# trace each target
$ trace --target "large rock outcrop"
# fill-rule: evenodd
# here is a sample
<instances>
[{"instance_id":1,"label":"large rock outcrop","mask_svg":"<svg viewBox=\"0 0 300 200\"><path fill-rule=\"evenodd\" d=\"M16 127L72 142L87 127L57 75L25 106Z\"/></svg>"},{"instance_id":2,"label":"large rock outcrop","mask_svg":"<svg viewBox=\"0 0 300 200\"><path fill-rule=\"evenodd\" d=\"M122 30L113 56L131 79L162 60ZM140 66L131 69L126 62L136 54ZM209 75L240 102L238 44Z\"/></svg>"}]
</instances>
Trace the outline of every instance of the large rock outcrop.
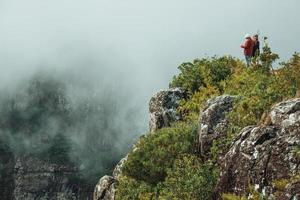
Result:
<instances>
[{"instance_id":1,"label":"large rock outcrop","mask_svg":"<svg viewBox=\"0 0 300 200\"><path fill-rule=\"evenodd\" d=\"M163 90L157 93L150 99L149 106L150 118L149 127L151 132L161 128L170 126L171 123L175 121L180 120L181 118L180 114L176 111L179 105L180 100L184 99L186 96L186 92L183 90L179 88L172 88L174 89Z\"/></svg>"},{"instance_id":2,"label":"large rock outcrop","mask_svg":"<svg viewBox=\"0 0 300 200\"><path fill-rule=\"evenodd\" d=\"M156 93L150 100L149 105L150 119L149 123L149 127L150 133L161 128L170 126L171 123L180 120L181 118L180 114L177 111L180 101L186 98L186 92L179 88L174 88L172 89L162 90ZM121 160L116 166L113 172L112 176L105 175L100 179L95 188L93 198L95 200L114 200L116 188L115 189L115 184L118 180L118 179L122 174L122 168L127 159L127 156ZM136 145L133 145L132 151L136 151Z\"/></svg>"},{"instance_id":3,"label":"large rock outcrop","mask_svg":"<svg viewBox=\"0 0 300 200\"><path fill-rule=\"evenodd\" d=\"M223 158L220 170L220 177L215 190L216 198L220 198L221 193L234 193L240 195L247 194L250 185L258 191L265 195L284 200L293 199L300 199L300 192L299 181L290 179L299 174L300 160L299 154L295 153L300 146L300 99L293 99L278 104L273 107L269 115L270 121L269 125L265 126L253 126L245 127L234 141L229 150ZM287 180L290 184L287 185L284 191L279 198L273 182L277 180Z\"/></svg>"},{"instance_id":4,"label":"large rock outcrop","mask_svg":"<svg viewBox=\"0 0 300 200\"><path fill-rule=\"evenodd\" d=\"M226 114L232 110L235 97L228 95L222 95L224 96L219 96L215 98L208 100L206 104L200 113L199 120L198 137L198 141L202 158L206 159L206 158L210 157L210 149L214 140L218 139L222 137L226 136L228 126L228 122L226 119Z\"/></svg>"},{"instance_id":5,"label":"large rock outcrop","mask_svg":"<svg viewBox=\"0 0 300 200\"><path fill-rule=\"evenodd\" d=\"M127 159L127 155L125 158L121 159L119 163L118 163L113 171L113 176L110 176L106 175L101 178L97 184L94 190L93 200L114 200L115 196L115 192L116 190L115 185L118 179L122 174L122 168Z\"/></svg>"},{"instance_id":6,"label":"large rock outcrop","mask_svg":"<svg viewBox=\"0 0 300 200\"><path fill-rule=\"evenodd\" d=\"M93 199L96 200L113 200L115 195L115 181L114 177L105 175L100 179L95 188L94 193Z\"/></svg>"}]
</instances>

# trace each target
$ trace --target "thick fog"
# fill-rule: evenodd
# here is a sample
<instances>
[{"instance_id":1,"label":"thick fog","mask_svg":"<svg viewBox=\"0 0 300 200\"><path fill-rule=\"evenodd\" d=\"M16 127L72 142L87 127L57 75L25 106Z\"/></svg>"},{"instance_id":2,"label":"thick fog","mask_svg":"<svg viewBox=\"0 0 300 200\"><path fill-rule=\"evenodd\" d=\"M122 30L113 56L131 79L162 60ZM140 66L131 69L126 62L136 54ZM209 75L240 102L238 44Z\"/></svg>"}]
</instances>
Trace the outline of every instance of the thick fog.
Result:
<instances>
[{"instance_id":1,"label":"thick fog","mask_svg":"<svg viewBox=\"0 0 300 200\"><path fill-rule=\"evenodd\" d=\"M38 0L0 0L0 54L1 80L14 78L29 72L36 68L52 68L74 70L74 68L83 68L86 74L93 68L93 72L86 76L82 75L82 79L89 79L91 74L96 78L98 74L104 74L108 80L113 80L112 74L121 76L126 83L134 85L140 89L139 94L142 105L155 90L166 87L169 80L176 71L176 67L182 62L206 55L216 55L231 54L241 58L241 50L239 46L245 33L253 33L260 29L260 34L269 36L271 46L284 59L288 58L294 51L300 51L298 39L300 29L298 25L300 21L298 10L300 4L299 0L254 0L250 1L242 0L230 0L226 1L214 0L193 0L183 1L177 0L153 1L133 0L87 0L83 1L61 0L42 1Z\"/></svg>"},{"instance_id":2,"label":"thick fog","mask_svg":"<svg viewBox=\"0 0 300 200\"><path fill-rule=\"evenodd\" d=\"M300 34L299 19L300 0L254 0L250 1L240 0L229 0L225 1L217 0L153 0L149 1L141 0L50 0L0 0L0 79L1 89L13 96L24 93L21 86L40 73L50 77L56 77L64 85L66 94L72 103L77 102L91 103L105 107L113 106L104 112L100 112L100 118L94 112L91 126L97 124L99 131L103 128L97 120L103 122L107 112L112 111L113 115L109 115L109 127L105 127L106 135L111 131L115 134L115 142L127 136L126 142L135 140L138 135L147 131L148 112L147 107L148 101L152 94L162 88L166 88L173 75L177 73L177 66L184 62L192 60L199 57L230 54L243 59L240 45L246 32L252 34L259 31L262 36L268 36L270 46L280 55L282 60L288 59L295 51L300 51L298 38ZM73 140L79 144L85 139L81 131L88 131L88 128L82 128ZM82 157L86 157L84 150L76 149ZM122 148L127 145L122 143L117 154L121 155ZM119 136L116 132L122 132Z\"/></svg>"}]
</instances>

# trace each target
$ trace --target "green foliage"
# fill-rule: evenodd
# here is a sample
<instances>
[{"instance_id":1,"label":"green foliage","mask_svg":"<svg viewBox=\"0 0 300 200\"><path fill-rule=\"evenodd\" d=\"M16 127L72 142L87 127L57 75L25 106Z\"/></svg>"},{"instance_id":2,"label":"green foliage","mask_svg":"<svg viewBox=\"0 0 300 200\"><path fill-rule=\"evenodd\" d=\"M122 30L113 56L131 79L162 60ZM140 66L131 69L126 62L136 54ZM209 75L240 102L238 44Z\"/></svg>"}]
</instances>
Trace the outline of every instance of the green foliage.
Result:
<instances>
[{"instance_id":1,"label":"green foliage","mask_svg":"<svg viewBox=\"0 0 300 200\"><path fill-rule=\"evenodd\" d=\"M299 158L300 158L300 145L299 145L293 149L293 153Z\"/></svg>"},{"instance_id":2,"label":"green foliage","mask_svg":"<svg viewBox=\"0 0 300 200\"><path fill-rule=\"evenodd\" d=\"M173 127L160 129L154 133L148 135L140 140L133 152L129 154L128 159L124 166L123 170L124 174L134 178L140 180L144 181L148 183L155 184L164 180L167 174L167 169L171 168L175 159L181 154L188 153L192 152L193 145L193 141L196 135L196 131L197 127L196 123L187 124L181 123L177 123Z\"/></svg>"},{"instance_id":3,"label":"green foliage","mask_svg":"<svg viewBox=\"0 0 300 200\"><path fill-rule=\"evenodd\" d=\"M295 174L288 178L282 179L277 179L272 181L272 185L274 190L274 195L275 199L279 199L283 197L286 194L287 188L290 185L297 185L297 182L298 184L300 180L300 176L299 172Z\"/></svg>"},{"instance_id":4,"label":"green foliage","mask_svg":"<svg viewBox=\"0 0 300 200\"><path fill-rule=\"evenodd\" d=\"M179 66L178 68L181 72L178 76L174 76L173 80L170 84L170 87L180 87L184 89L190 93L188 94L191 94L198 90L204 83L203 77L200 66L195 66L195 62L193 63L187 62L189 63L184 63Z\"/></svg>"},{"instance_id":5,"label":"green foliage","mask_svg":"<svg viewBox=\"0 0 300 200\"><path fill-rule=\"evenodd\" d=\"M300 56L296 52L288 62L282 63L281 67L274 70L272 65L280 57L272 51L265 42L262 53L253 64L251 68L246 68L242 62L231 57L215 57L196 60L179 66L180 73L172 79L169 87L182 87L189 93L188 100L182 101L178 110L185 118L185 122L177 123L174 127L161 129L140 140L135 149L129 156L124 168L124 174L130 178L129 185L120 184L118 188L124 192L120 193L126 197L132 193L131 199L211 199L217 175L217 167L209 163L202 163L192 151L197 127L195 123L190 123L198 118L199 112L207 100L218 95L229 94L237 96L233 109L226 117L229 122L227 137L214 140L209 161L217 165L217 157L225 153L236 134L245 126L261 123L267 123L267 114L275 103L300 94ZM244 200L246 196L237 196L233 194L223 194L222 198L226 200ZM249 192L253 199L263 199L263 195L249 187ZM284 181L275 182L275 186L281 188L287 183ZM294 153L298 154L300 150L296 149Z\"/></svg>"},{"instance_id":6,"label":"green foliage","mask_svg":"<svg viewBox=\"0 0 300 200\"><path fill-rule=\"evenodd\" d=\"M204 200L208 200L212 198L213 189L216 182L217 176L217 171L214 166L209 163L202 164L198 157L193 155L182 155L177 159L176 159L172 168L168 170L167 177L164 183L160 192L159 199L170 199L179 200L184 199L197 200L199 199Z\"/></svg>"},{"instance_id":7,"label":"green foliage","mask_svg":"<svg viewBox=\"0 0 300 200\"><path fill-rule=\"evenodd\" d=\"M208 200L212 198L213 190L215 184L217 179L217 172L216 167L209 163L202 163L197 156L189 154L181 154L178 158L174 160L172 167L167 169L167 175L165 181L160 182L155 185L150 184L146 182L135 179L128 176L123 176L118 180L116 195L116 199L141 200L141 199L154 200L154 199L163 200L169 199L176 200L186 199L195 200L199 199L204 200Z\"/></svg>"},{"instance_id":8,"label":"green foliage","mask_svg":"<svg viewBox=\"0 0 300 200\"><path fill-rule=\"evenodd\" d=\"M213 97L220 95L220 92L218 88L212 86L208 86L206 87L202 87L198 90L200 91L195 92L190 99L182 101L178 110L182 115L183 117L187 118L194 114L194 112L197 116L197 118L201 107L205 104L207 100Z\"/></svg>"},{"instance_id":9,"label":"green foliage","mask_svg":"<svg viewBox=\"0 0 300 200\"><path fill-rule=\"evenodd\" d=\"M228 193L226 193L222 195L222 200L246 200L248 199L244 196L238 196L234 194Z\"/></svg>"},{"instance_id":10,"label":"green foliage","mask_svg":"<svg viewBox=\"0 0 300 200\"><path fill-rule=\"evenodd\" d=\"M221 90L220 82L228 77L233 73L233 69L237 66L239 62L231 57L225 56L218 58L218 57L199 59L194 60L191 64L191 62L181 64L178 68L180 71L179 75L173 77L171 84L170 82L170 87L180 87L184 89L191 95L198 91L199 91L200 87L204 87L211 86L219 88Z\"/></svg>"},{"instance_id":11,"label":"green foliage","mask_svg":"<svg viewBox=\"0 0 300 200\"><path fill-rule=\"evenodd\" d=\"M149 185L149 184L142 181L138 181L134 179L127 176L123 176L118 180L116 194L115 199L118 200L141 200L141 199L145 200L149 200L153 199L154 195L155 195L153 186Z\"/></svg>"},{"instance_id":12,"label":"green foliage","mask_svg":"<svg viewBox=\"0 0 300 200\"><path fill-rule=\"evenodd\" d=\"M213 140L213 143L210 149L211 157L210 155L210 160L211 162L216 163L219 157L219 155L224 155L226 154L229 147L232 141L230 137L224 137L222 138L221 138Z\"/></svg>"},{"instance_id":13,"label":"green foliage","mask_svg":"<svg viewBox=\"0 0 300 200\"><path fill-rule=\"evenodd\" d=\"M239 96L242 98L237 102L235 103L233 111L228 115L231 123L231 129L237 130L248 125L256 124L262 120L261 118L264 113L268 113L272 105L285 99L294 97L297 91L300 87L300 81L299 77L300 73L300 58L298 54L295 54L292 59L288 62L281 68L272 73L264 73L264 69L260 68L258 69L252 68L243 70L243 72L238 74L233 74L226 83L225 88L225 93Z\"/></svg>"},{"instance_id":14,"label":"green foliage","mask_svg":"<svg viewBox=\"0 0 300 200\"><path fill-rule=\"evenodd\" d=\"M262 50L263 50L259 57L259 61L261 62L256 63L256 66L254 64L254 67L257 67L264 71L265 72L270 72L270 70L273 70L272 65L278 58L279 60L279 55L273 52L272 51L268 44L266 40L268 38L265 38L264 41L264 45Z\"/></svg>"},{"instance_id":15,"label":"green foliage","mask_svg":"<svg viewBox=\"0 0 300 200\"><path fill-rule=\"evenodd\" d=\"M272 184L275 189L280 191L284 191L285 187L289 184L290 180L286 179L280 179L272 181Z\"/></svg>"},{"instance_id":16,"label":"green foliage","mask_svg":"<svg viewBox=\"0 0 300 200\"><path fill-rule=\"evenodd\" d=\"M225 56L223 57L214 57L210 58L198 59L194 60L193 63L184 63L179 66L180 73L176 76L174 76L172 82L170 83L170 87L180 87L184 89L188 92L190 98L182 101L179 110L183 117L187 119L194 115L198 115L200 109L205 102L210 98L222 94L224 90L223 82L229 78L233 73L237 73L243 68L243 64L240 61L229 56Z\"/></svg>"},{"instance_id":17,"label":"green foliage","mask_svg":"<svg viewBox=\"0 0 300 200\"><path fill-rule=\"evenodd\" d=\"M265 200L270 199L265 195L264 195L261 193L255 190L253 186L251 186L250 185L249 190L248 194L247 194L241 196L235 194L229 193L222 194L222 199L225 200L245 200L249 199L254 200ZM245 195L246 195L248 196L246 197Z\"/></svg>"},{"instance_id":18,"label":"green foliage","mask_svg":"<svg viewBox=\"0 0 300 200\"><path fill-rule=\"evenodd\" d=\"M295 53L291 59L288 62L282 63L283 67L279 69L277 75L278 79L277 86L287 97L294 96L296 95L300 88L300 77L299 79L300 73L300 57L299 53ZM285 90L287 87L288 85L289 89L290 90Z\"/></svg>"},{"instance_id":19,"label":"green foliage","mask_svg":"<svg viewBox=\"0 0 300 200\"><path fill-rule=\"evenodd\" d=\"M275 86L277 82L276 77L267 75L260 70L250 69L246 69L242 74L234 75L226 84L226 88L225 93L242 97L238 102L235 103L233 111L229 115L230 121L234 123L235 126L244 127L250 125L257 124L261 117L264 112L269 110L272 105L276 102L283 99L283 97L286 95L277 89L280 89Z\"/></svg>"}]
</instances>

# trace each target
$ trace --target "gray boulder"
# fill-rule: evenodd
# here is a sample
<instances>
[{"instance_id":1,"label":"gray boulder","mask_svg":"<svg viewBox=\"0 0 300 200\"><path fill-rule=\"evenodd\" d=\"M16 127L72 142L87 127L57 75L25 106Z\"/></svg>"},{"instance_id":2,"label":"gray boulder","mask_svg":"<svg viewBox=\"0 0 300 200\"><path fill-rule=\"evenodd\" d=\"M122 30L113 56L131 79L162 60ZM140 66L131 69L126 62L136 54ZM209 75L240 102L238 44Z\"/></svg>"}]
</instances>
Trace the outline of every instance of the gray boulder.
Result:
<instances>
[{"instance_id":1,"label":"gray boulder","mask_svg":"<svg viewBox=\"0 0 300 200\"><path fill-rule=\"evenodd\" d=\"M227 95L222 95L224 96L219 96L215 98L208 100L206 104L200 113L199 120L198 136L198 140L200 148L201 157L205 159L210 157L210 149L213 143L213 141L222 137L226 136L227 131L228 123L226 119L226 114L232 110L235 97Z\"/></svg>"},{"instance_id":2,"label":"gray boulder","mask_svg":"<svg viewBox=\"0 0 300 200\"><path fill-rule=\"evenodd\" d=\"M114 183L115 185L115 180L113 177L105 175L105 176L102 177L97 184L94 191L94 195L93 199L96 200L113 200L114 198L115 190Z\"/></svg>"},{"instance_id":3,"label":"gray boulder","mask_svg":"<svg viewBox=\"0 0 300 200\"><path fill-rule=\"evenodd\" d=\"M293 99L278 104L273 107L270 113L271 124L267 126L250 126L243 129L235 140L222 160L220 168L220 177L215 190L216 198L220 198L221 193L233 193L240 195L247 193L249 186L254 186L255 189L265 195L273 196L276 199L295 199L300 196L299 185L299 180L287 185L281 197L276 196L278 192L272 183L276 180L286 179L290 182L290 178L300 173L299 172L300 157L295 151L300 145L300 99Z\"/></svg>"},{"instance_id":4,"label":"gray boulder","mask_svg":"<svg viewBox=\"0 0 300 200\"><path fill-rule=\"evenodd\" d=\"M300 103L299 99L290 99L292 100L285 101L280 103L273 107L273 108L270 113L270 115L271 123L275 126L277 126L283 128L283 129L288 128L291 126L294 126L300 119Z\"/></svg>"},{"instance_id":5,"label":"gray boulder","mask_svg":"<svg viewBox=\"0 0 300 200\"><path fill-rule=\"evenodd\" d=\"M106 175L101 178L97 184L94 190L94 193L93 200L114 200L116 190L115 185L118 180L118 179L122 174L122 168L127 159L128 155L126 157L120 160L113 171L113 176L110 176Z\"/></svg>"},{"instance_id":6,"label":"gray boulder","mask_svg":"<svg viewBox=\"0 0 300 200\"><path fill-rule=\"evenodd\" d=\"M122 168L127 160L128 156L127 154L127 156L120 160L118 164L116 166L113 171L113 176L116 180L117 179L122 175Z\"/></svg>"},{"instance_id":7,"label":"gray boulder","mask_svg":"<svg viewBox=\"0 0 300 200\"><path fill-rule=\"evenodd\" d=\"M150 100L149 104L150 120L149 124L150 132L152 132L156 130L161 128L170 126L172 122L180 120L181 118L180 114L176 111L179 105L180 101L181 100L185 98L186 98L186 92L183 90L179 88L172 88L174 89L163 90L155 94Z\"/></svg>"}]
</instances>

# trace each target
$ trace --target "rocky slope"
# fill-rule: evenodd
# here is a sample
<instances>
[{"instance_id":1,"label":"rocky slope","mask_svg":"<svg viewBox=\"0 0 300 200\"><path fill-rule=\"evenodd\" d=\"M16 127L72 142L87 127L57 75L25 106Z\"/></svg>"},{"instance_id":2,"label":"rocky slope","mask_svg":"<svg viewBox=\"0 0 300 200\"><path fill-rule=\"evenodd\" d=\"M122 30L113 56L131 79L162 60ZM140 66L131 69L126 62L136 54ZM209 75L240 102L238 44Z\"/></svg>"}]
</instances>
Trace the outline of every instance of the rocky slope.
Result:
<instances>
[{"instance_id":1,"label":"rocky slope","mask_svg":"<svg viewBox=\"0 0 300 200\"><path fill-rule=\"evenodd\" d=\"M235 97L228 95L224 95L208 100L202 111L200 113L199 119L198 138L200 150L201 157L206 160L210 157L210 149L214 140L221 138L226 136L228 126L228 122L226 119L226 114L232 110Z\"/></svg>"},{"instance_id":2,"label":"rocky slope","mask_svg":"<svg viewBox=\"0 0 300 200\"><path fill-rule=\"evenodd\" d=\"M5 153L0 156L1 160L1 167L5 166L2 176L0 181L1 191L1 199L10 200L10 199L17 200L30 200L34 199L41 200L85 200L92 199L91 191L89 189L86 184L82 183L74 177L78 177L78 169L72 166L66 165L62 165L51 163L32 157L20 157Z\"/></svg>"},{"instance_id":3,"label":"rocky slope","mask_svg":"<svg viewBox=\"0 0 300 200\"><path fill-rule=\"evenodd\" d=\"M150 99L149 106L149 111L150 115L149 128L150 132L154 131L161 128L170 126L171 122L177 121L181 119L181 117L176 111L179 105L180 100L186 98L186 92L178 88L174 88L167 90L162 90L153 95L154 96ZM94 200L113 200L115 195L115 184L118 180L119 177L122 173L122 167L127 159L127 155L125 158L121 159L115 168L112 176L104 175L99 181L96 186L94 190ZM132 151L136 151L136 147L134 144Z\"/></svg>"},{"instance_id":4,"label":"rocky slope","mask_svg":"<svg viewBox=\"0 0 300 200\"><path fill-rule=\"evenodd\" d=\"M245 127L234 141L226 154L222 159L222 164L220 168L220 177L215 192L218 195L227 192L231 192L237 194L246 194L249 188L249 184L254 186L256 190L265 195L274 196L276 192L276 188L274 184L275 180L288 180L289 184L285 187L280 199L300 199L300 180L291 181L291 177L296 175L299 171L300 157L295 151L300 145L300 99L292 99L278 104L273 107L269 116L271 120L267 126L253 126Z\"/></svg>"},{"instance_id":5,"label":"rocky slope","mask_svg":"<svg viewBox=\"0 0 300 200\"><path fill-rule=\"evenodd\" d=\"M281 199L300 199L300 179L292 179L299 171L300 159L299 155L295 151L300 145L300 99L292 99L278 104L273 107L269 115L267 125L245 127L237 136L227 151L222 153L218 161L220 172L219 178L216 185L214 195L214 199L220 199L222 193L233 193L237 195L245 195L249 194L249 188L252 187L262 195L267 195L272 198ZM232 110L235 97L224 95L209 100L200 113L198 135L198 140L200 151L200 156L205 160L210 158L210 149L214 140L227 136L226 135L228 124L226 118L226 114ZM176 117L171 118L166 117L165 113L168 113L164 105L168 105L168 110L175 111L178 106L178 101L184 96L181 92L174 96L174 92L179 90L169 90L155 95L150 102L150 131L155 130L170 125L170 122L181 119ZM115 184L118 180L118 176L122 173L122 165L127 161L125 157L117 166L114 172L113 176L105 176L101 178L94 191L94 200L113 200L116 192ZM280 192L274 183L279 180L287 180ZM176 116L176 114L171 115Z\"/></svg>"}]
</instances>

